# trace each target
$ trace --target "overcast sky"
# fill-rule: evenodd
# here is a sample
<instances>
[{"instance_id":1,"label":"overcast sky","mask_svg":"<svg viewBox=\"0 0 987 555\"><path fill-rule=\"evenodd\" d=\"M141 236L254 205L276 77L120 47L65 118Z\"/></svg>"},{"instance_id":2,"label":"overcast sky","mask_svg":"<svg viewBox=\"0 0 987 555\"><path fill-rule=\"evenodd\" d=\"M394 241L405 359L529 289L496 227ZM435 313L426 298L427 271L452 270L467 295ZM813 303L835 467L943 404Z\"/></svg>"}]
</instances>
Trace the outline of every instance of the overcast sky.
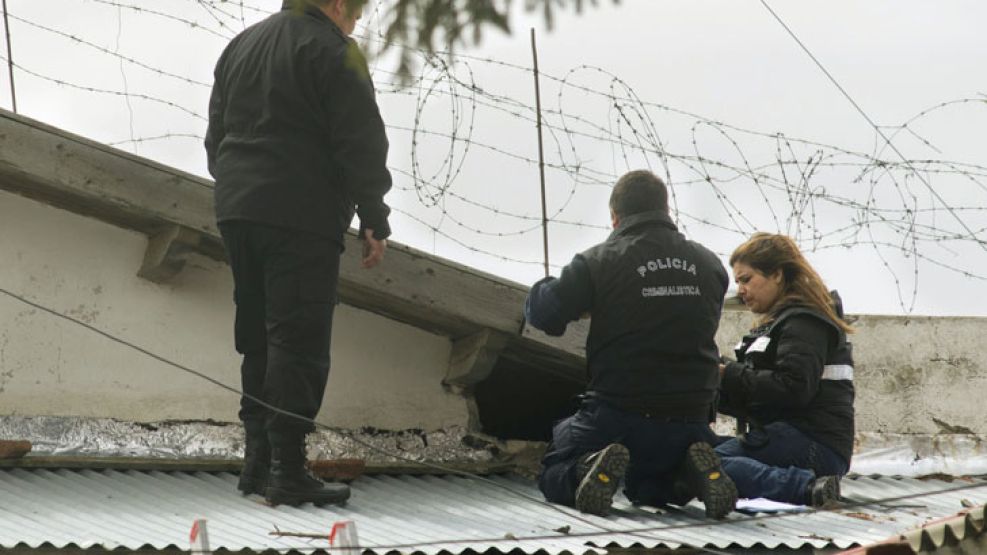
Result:
<instances>
[{"instance_id":1,"label":"overcast sky","mask_svg":"<svg viewBox=\"0 0 987 555\"><path fill-rule=\"evenodd\" d=\"M388 58L372 63L392 146L394 240L527 284L541 276L542 239L536 220L540 215L533 105L529 27L537 27L547 133L546 148L551 259L554 274L575 253L607 237L606 201L613 178L630 169L649 167L671 183L682 230L725 257L754 229L794 234L829 285L840 290L850 312L987 315L987 247L971 239L987 240L987 72L987 3L973 0L930 3L916 0L799 2L770 4L873 120L887 129L898 149L910 159L944 161L950 164L920 164L922 179L907 169L870 164L873 158L897 162L897 155L877 142L875 132L762 6L757 0L623 0L619 6L604 3L581 14L562 13L550 33L538 18L517 13L511 37L489 31L480 47L461 50L448 73L426 66L418 85L397 91ZM280 0L251 0L241 12L238 2L215 3L229 18L194 0L57 0L9 0L20 113L200 175L206 175L201 139L213 64L232 33L280 6ZM370 36L383 4L367 10L361 35ZM929 107L960 99L913 122L907 130L893 129ZM11 107L5 72L0 105ZM82 38L86 45L37 26Z\"/></svg>"}]
</instances>

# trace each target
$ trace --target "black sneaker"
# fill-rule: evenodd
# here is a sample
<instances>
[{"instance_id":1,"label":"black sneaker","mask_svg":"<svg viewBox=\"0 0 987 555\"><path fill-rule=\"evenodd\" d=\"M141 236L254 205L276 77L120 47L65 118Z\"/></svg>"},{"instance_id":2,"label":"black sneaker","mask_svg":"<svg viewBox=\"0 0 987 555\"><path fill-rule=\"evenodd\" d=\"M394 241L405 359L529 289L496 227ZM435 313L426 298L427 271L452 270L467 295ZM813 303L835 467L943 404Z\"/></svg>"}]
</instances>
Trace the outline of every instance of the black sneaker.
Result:
<instances>
[{"instance_id":1,"label":"black sneaker","mask_svg":"<svg viewBox=\"0 0 987 555\"><path fill-rule=\"evenodd\" d=\"M820 508L831 508L838 505L840 497L840 476L832 475L818 477L809 485L808 492L809 506Z\"/></svg>"},{"instance_id":2,"label":"black sneaker","mask_svg":"<svg viewBox=\"0 0 987 555\"><path fill-rule=\"evenodd\" d=\"M575 495L575 507L582 512L603 516L608 514L612 503L613 497L617 490L629 463L629 450L621 444L611 444L602 450L591 455L579 465L579 483Z\"/></svg>"},{"instance_id":3,"label":"black sneaker","mask_svg":"<svg viewBox=\"0 0 987 555\"><path fill-rule=\"evenodd\" d=\"M715 519L721 519L734 510L738 494L736 486L730 478L722 471L719 457L710 445L701 441L688 446L684 463L684 468L688 481L695 496L704 503L706 516Z\"/></svg>"}]
</instances>

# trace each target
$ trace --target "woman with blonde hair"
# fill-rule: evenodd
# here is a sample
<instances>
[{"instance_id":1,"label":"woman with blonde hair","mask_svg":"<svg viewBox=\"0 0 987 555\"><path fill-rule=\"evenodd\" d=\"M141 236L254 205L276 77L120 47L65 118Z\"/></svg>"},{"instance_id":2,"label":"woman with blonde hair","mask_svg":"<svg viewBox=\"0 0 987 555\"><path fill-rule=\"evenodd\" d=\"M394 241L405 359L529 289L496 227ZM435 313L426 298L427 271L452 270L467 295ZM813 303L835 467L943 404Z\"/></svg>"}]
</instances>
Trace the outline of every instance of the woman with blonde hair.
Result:
<instances>
[{"instance_id":1,"label":"woman with blonde hair","mask_svg":"<svg viewBox=\"0 0 987 555\"><path fill-rule=\"evenodd\" d=\"M839 499L839 478L849 470L854 434L854 397L852 349L846 335L854 330L843 320L842 304L836 292L830 292L790 237L758 232L734 251L729 260L741 300L756 317L755 325L735 348L737 360L721 364L720 411L747 420L752 428L745 434L720 444L716 449L723 462L723 469L736 484L740 497L753 498L762 497L784 502L817 506L829 505Z\"/></svg>"}]
</instances>

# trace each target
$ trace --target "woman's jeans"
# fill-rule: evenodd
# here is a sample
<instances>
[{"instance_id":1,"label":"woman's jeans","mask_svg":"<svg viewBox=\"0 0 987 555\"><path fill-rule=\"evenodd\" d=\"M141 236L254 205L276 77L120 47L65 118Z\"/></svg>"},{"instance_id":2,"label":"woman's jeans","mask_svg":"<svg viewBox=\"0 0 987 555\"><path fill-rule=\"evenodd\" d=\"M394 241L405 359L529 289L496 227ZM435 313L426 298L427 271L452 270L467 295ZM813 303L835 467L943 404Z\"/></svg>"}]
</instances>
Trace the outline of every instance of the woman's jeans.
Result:
<instances>
[{"instance_id":1,"label":"woman's jeans","mask_svg":"<svg viewBox=\"0 0 987 555\"><path fill-rule=\"evenodd\" d=\"M845 476L849 465L842 457L829 448L815 441L786 422L774 422L762 428L751 430L744 439L732 438L718 445L715 450L722 460L722 468L735 483L741 498L763 498L794 504L805 504L809 501L811 485L817 476L834 475Z\"/></svg>"}]
</instances>

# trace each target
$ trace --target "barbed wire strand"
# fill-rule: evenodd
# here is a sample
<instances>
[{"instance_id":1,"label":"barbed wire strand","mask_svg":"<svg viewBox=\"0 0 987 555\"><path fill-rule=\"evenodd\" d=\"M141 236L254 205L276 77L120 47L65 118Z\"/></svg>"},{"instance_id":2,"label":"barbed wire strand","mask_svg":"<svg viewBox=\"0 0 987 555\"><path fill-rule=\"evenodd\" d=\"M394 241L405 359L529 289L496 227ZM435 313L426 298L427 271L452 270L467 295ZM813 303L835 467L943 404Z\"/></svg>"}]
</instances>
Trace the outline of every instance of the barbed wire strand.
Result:
<instances>
[{"instance_id":1,"label":"barbed wire strand","mask_svg":"<svg viewBox=\"0 0 987 555\"><path fill-rule=\"evenodd\" d=\"M855 109L874 129L881 137L889 148L894 151L903 162L910 167L909 161L886 135L880 126L876 124L805 45L784 21L768 4L766 0L760 0L761 3L812 60L817 66L852 105ZM919 179L939 202L952 214L952 209L931 185L919 173L912 169L913 174ZM987 242L979 238L958 215L953 214L957 221L969 234L969 238L987 251Z\"/></svg>"},{"instance_id":2,"label":"barbed wire strand","mask_svg":"<svg viewBox=\"0 0 987 555\"><path fill-rule=\"evenodd\" d=\"M763 226L789 233L813 253L836 245L872 249L875 261L891 277L902 311L911 312L919 295L919 270L934 260L940 268L982 278L980 257L962 257L963 244L984 245L966 218L983 213L987 188L987 166L953 160L907 159L891 150L891 138L908 136L940 155L941 147L915 129L918 122L948 110L987 106L985 95L946 101L926 108L898 126L875 127L875 149L869 153L775 133L747 129L642 98L625 81L601 68L582 64L559 76L540 71L543 80L557 85L556 106L544 106L544 125L553 149L547 161L553 200L551 223L599 235L607 227L572 215L588 202L599 203L624 168L639 164L656 170L668 182L673 215L684 231L694 225L723 237L743 238ZM504 79L483 83L473 65L530 76L530 67L492 58L440 51L433 53L398 44L418 54L422 70L408 85L396 73L375 66L379 95L396 99L414 99L413 119L406 125L388 118L388 131L409 132L410 157L408 166L391 166L396 175L407 175L411 183L396 181L395 191L414 191L417 202L407 202L397 216L475 254L528 266L526 257L502 256L507 249L491 247L488 241L532 236L531 213L518 209L517 194L482 198L462 190L476 172L473 160L489 160L489 156L506 157L520 168L535 168L538 162L520 142L478 138L491 116L524 125L536 121L532 103L507 90ZM175 13L109 0L93 0L109 8L184 25L193 32L228 39L234 28L271 12L250 3L191 0L208 21L195 20L188 10ZM17 71L78 91L147 102L174 109L202 126L206 118L182 100L82 84L18 64ZM124 53L109 51L78 33L69 33L18 14L18 22L39 32L55 33L79 45L194 88L209 86ZM926 186L928 200L911 189L916 180L930 186L934 177L962 182L978 195L951 204ZM201 133L157 133L113 141L119 147L190 139ZM570 97L597 99L605 109L606 121L598 121L592 110L569 108ZM691 137L689 150L676 151L667 130L683 121ZM605 147L616 156L608 169L593 163L592 151ZM360 40L381 43L384 39L369 26L362 25ZM832 180L853 169L846 186L835 188ZM909 263L910 279L899 278L901 260ZM477 210L496 217L479 220L469 215ZM373 5L371 20L379 20L380 2ZM774 144L774 154L763 159L768 144ZM516 243L511 249L528 251L527 243ZM712 203L696 203L707 194ZM884 159L883 152L896 155L894 160Z\"/></svg>"}]
</instances>

